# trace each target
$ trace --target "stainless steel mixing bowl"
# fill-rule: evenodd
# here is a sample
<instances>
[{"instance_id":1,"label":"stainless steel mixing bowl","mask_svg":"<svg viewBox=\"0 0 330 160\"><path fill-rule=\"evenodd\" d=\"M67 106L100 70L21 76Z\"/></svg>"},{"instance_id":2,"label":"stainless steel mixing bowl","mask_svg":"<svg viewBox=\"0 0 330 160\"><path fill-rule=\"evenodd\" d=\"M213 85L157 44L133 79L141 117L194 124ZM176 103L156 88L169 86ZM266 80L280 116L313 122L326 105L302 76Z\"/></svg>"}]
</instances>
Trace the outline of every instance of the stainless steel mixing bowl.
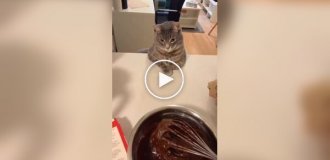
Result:
<instances>
[{"instance_id":1,"label":"stainless steel mixing bowl","mask_svg":"<svg viewBox=\"0 0 330 160\"><path fill-rule=\"evenodd\" d=\"M133 129L129 139L128 158L130 160L140 160L136 158L137 156L141 141L146 138L147 130L151 130L152 127L160 121L165 118L169 118L173 117L187 119L193 122L197 125L203 126L205 133L207 133L211 138L214 142L210 142L213 143L216 148L216 140L215 131L210 128L214 128L215 124L212 124L212 127L211 127L209 122L197 112L185 106L171 105L167 106L165 106L152 111L148 113L140 119Z\"/></svg>"}]
</instances>

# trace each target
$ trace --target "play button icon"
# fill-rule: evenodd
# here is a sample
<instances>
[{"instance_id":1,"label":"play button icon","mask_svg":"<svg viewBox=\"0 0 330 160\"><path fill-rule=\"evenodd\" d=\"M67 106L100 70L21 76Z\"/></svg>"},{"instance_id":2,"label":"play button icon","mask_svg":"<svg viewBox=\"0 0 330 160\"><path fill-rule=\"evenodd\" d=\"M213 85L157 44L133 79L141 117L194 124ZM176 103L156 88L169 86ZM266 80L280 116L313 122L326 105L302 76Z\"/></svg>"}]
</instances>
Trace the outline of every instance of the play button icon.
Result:
<instances>
[{"instance_id":1,"label":"play button icon","mask_svg":"<svg viewBox=\"0 0 330 160\"><path fill-rule=\"evenodd\" d=\"M159 73L159 77L158 75L159 79L158 81L159 83L158 84L159 88L160 88L169 83L173 81L173 78L164 74L160 72Z\"/></svg>"},{"instance_id":2,"label":"play button icon","mask_svg":"<svg viewBox=\"0 0 330 160\"><path fill-rule=\"evenodd\" d=\"M174 62L169 60L160 60L153 63L148 67L146 72L145 73L144 80L147 91L154 97L160 99L164 100L173 98L173 97L177 96L182 89L184 84L184 77L183 72L179 66ZM174 66L178 68L174 70L172 75L171 76L164 74L158 65L157 64L159 63L164 63L168 64L170 63L174 65Z\"/></svg>"}]
</instances>

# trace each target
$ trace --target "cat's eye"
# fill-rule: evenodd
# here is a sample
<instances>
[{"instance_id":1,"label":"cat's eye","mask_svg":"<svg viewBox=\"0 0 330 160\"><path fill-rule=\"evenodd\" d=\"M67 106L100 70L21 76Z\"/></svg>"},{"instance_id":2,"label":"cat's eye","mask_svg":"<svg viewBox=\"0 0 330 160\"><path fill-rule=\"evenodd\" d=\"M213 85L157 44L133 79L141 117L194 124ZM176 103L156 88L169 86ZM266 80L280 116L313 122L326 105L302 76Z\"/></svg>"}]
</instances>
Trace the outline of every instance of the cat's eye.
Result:
<instances>
[{"instance_id":1,"label":"cat's eye","mask_svg":"<svg viewBox=\"0 0 330 160\"><path fill-rule=\"evenodd\" d=\"M171 43L175 42L175 39L172 38L170 41Z\"/></svg>"},{"instance_id":2,"label":"cat's eye","mask_svg":"<svg viewBox=\"0 0 330 160\"><path fill-rule=\"evenodd\" d=\"M166 41L163 39L161 39L162 44L164 42Z\"/></svg>"}]
</instances>

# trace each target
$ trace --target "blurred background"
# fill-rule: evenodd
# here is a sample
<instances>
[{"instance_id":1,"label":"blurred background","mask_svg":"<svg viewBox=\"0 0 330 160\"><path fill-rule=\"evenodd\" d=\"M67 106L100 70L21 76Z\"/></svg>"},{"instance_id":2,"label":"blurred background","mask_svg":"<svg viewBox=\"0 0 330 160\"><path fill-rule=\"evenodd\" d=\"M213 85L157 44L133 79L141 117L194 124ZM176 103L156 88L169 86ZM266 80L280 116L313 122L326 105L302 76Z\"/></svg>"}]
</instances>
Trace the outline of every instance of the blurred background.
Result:
<instances>
[{"instance_id":1,"label":"blurred background","mask_svg":"<svg viewBox=\"0 0 330 160\"><path fill-rule=\"evenodd\" d=\"M219 55L218 69L219 103L218 122L219 144L220 148L218 152L222 159L231 160L279 160L330 160L330 111L330 48L328 44L330 40L330 24L328 20L330 15L330 2L323 0L318 1L298 0L287 1L275 0L250 0L238 1L221 1L219 11L219 30L218 49Z\"/></svg>"},{"instance_id":2,"label":"blurred background","mask_svg":"<svg viewBox=\"0 0 330 160\"><path fill-rule=\"evenodd\" d=\"M111 128L111 8L110 3L106 1L92 1L78 0L74 1L40 0L1 0L0 5L0 160L72 160L76 159L83 160L99 159L104 160L110 160Z\"/></svg>"}]
</instances>

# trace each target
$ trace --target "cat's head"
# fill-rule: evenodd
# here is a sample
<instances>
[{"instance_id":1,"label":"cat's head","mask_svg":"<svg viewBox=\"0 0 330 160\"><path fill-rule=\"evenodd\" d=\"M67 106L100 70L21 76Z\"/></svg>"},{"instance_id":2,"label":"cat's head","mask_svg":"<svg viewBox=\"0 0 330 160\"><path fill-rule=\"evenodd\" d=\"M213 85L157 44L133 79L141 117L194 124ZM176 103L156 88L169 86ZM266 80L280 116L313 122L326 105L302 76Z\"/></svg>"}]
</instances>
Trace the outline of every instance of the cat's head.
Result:
<instances>
[{"instance_id":1,"label":"cat's head","mask_svg":"<svg viewBox=\"0 0 330 160\"><path fill-rule=\"evenodd\" d=\"M156 34L155 41L156 45L163 50L167 52L170 52L179 47L182 45L183 45L183 41L182 30L179 23L180 22L168 21L161 24L158 24L154 26L155 36Z\"/></svg>"}]
</instances>

